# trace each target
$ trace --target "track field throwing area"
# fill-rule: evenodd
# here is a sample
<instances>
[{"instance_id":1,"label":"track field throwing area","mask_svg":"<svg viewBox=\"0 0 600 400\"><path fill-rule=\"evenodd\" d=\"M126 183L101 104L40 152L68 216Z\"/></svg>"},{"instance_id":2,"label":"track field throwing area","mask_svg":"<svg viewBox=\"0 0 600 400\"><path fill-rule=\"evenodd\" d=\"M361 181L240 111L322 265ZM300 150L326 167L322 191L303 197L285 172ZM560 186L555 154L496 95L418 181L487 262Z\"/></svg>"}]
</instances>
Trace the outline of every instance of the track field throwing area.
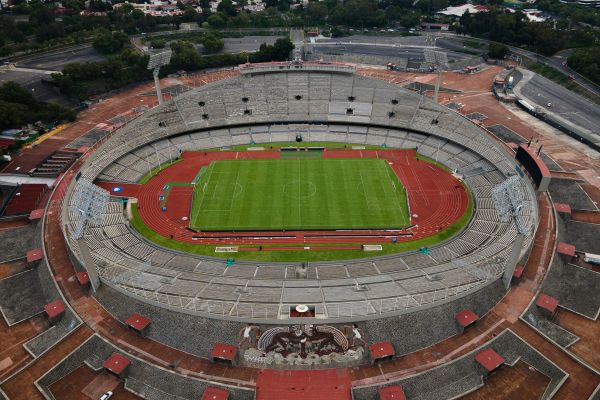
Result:
<instances>
[{"instance_id":1,"label":"track field throwing area","mask_svg":"<svg viewBox=\"0 0 600 400\"><path fill-rule=\"evenodd\" d=\"M382 229L403 228L410 224L406 192L396 175L385 159L301 159L225 160L212 162L196 184L191 206L190 228L207 231L305 230L354 229Z\"/></svg>"}]
</instances>

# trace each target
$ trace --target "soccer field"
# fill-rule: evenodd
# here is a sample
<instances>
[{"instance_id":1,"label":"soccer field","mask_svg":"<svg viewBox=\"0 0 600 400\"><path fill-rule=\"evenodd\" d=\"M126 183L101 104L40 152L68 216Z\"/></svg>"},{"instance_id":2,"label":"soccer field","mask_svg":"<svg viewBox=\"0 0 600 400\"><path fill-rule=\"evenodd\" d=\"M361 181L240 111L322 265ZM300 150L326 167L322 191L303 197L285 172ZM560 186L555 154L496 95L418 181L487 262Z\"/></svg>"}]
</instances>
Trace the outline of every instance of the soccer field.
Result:
<instances>
[{"instance_id":1,"label":"soccer field","mask_svg":"<svg viewBox=\"0 0 600 400\"><path fill-rule=\"evenodd\" d=\"M406 192L386 160L376 159L270 159L266 160L227 160L212 162L196 185L191 209L190 228L201 230L251 230L334 229L380 229L405 227L410 224Z\"/></svg>"}]
</instances>

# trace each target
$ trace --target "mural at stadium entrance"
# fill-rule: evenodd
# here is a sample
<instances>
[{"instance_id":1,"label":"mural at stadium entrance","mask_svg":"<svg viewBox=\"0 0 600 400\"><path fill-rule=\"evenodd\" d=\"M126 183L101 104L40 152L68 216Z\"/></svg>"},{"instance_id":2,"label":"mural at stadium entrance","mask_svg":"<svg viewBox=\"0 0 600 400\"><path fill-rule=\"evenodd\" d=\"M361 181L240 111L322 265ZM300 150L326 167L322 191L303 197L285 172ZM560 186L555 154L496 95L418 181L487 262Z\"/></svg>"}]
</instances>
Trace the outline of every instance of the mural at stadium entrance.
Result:
<instances>
[{"instance_id":1,"label":"mural at stadium entrance","mask_svg":"<svg viewBox=\"0 0 600 400\"><path fill-rule=\"evenodd\" d=\"M341 364L346 364L361 360L365 349L361 346L350 348L348 340L345 334L335 327L324 325L292 325L287 327L274 327L258 335L256 327L248 327L241 332L242 340L241 344L246 343L251 346L244 353L244 361L250 364L289 365L307 366ZM254 341L250 334L250 328L259 337L254 347Z\"/></svg>"}]
</instances>

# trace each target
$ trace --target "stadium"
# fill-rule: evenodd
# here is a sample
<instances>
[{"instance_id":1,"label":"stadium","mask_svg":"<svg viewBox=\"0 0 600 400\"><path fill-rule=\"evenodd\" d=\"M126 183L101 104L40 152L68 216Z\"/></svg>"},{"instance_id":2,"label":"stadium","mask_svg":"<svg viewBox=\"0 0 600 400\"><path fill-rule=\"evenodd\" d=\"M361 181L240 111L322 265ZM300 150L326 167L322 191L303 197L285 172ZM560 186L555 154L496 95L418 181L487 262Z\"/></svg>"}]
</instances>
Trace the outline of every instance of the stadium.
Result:
<instances>
[{"instance_id":1,"label":"stadium","mask_svg":"<svg viewBox=\"0 0 600 400\"><path fill-rule=\"evenodd\" d=\"M593 293L599 282L596 270L573 265L580 262L567 238L576 229L547 194L551 175L535 142L508 143L466 116L390 80L396 74L336 63L288 62L240 65L238 69L201 75L202 83L174 90L165 102L147 110L79 152L83 154L58 177L47 206L27 228L33 232L26 261L35 267L12 277L22 288L22 297L0 297L8 330L44 304L48 327L23 344L31 360L15 365L2 382L0 398L18 398L24 382L18 368L42 366L45 358L57 354L53 366L40 372L27 396L59 399L64 392L94 399L110 388L121 399L326 399L584 398L598 397L597 361L570 349L576 342L589 343L589 334L571 332L554 319L559 305L594 325L600 305ZM560 351L540 350L551 341Z\"/></svg>"}]
</instances>

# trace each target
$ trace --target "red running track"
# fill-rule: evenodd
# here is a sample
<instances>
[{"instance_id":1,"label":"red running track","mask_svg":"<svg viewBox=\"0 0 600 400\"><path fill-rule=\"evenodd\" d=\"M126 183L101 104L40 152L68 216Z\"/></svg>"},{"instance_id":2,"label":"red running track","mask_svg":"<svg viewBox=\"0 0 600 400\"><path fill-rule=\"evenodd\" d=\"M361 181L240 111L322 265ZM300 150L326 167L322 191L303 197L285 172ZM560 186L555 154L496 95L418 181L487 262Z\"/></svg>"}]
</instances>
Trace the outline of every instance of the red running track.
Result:
<instances>
[{"instance_id":1,"label":"red running track","mask_svg":"<svg viewBox=\"0 0 600 400\"><path fill-rule=\"evenodd\" d=\"M245 232L194 232L188 229L193 191L193 187L172 186L166 205L167 211L163 213L159 197L165 193L164 186L171 182L192 182L201 167L210 165L211 161L229 159L255 159L280 158L280 151L212 152L184 152L181 161L162 171L144 185L136 185L107 182L98 183L102 187L109 189L117 185L123 187L122 196L137 197L140 214L145 224L162 236L189 243L220 245L252 245L318 243L383 243L390 242L392 237L396 237L399 242L414 240L432 235L449 226L463 215L468 205L468 196L460 181L447 172L427 162L418 160L416 150L326 150L322 156L328 158L380 158L388 161L407 191L413 227L405 230L375 230L277 231Z\"/></svg>"}]
</instances>

